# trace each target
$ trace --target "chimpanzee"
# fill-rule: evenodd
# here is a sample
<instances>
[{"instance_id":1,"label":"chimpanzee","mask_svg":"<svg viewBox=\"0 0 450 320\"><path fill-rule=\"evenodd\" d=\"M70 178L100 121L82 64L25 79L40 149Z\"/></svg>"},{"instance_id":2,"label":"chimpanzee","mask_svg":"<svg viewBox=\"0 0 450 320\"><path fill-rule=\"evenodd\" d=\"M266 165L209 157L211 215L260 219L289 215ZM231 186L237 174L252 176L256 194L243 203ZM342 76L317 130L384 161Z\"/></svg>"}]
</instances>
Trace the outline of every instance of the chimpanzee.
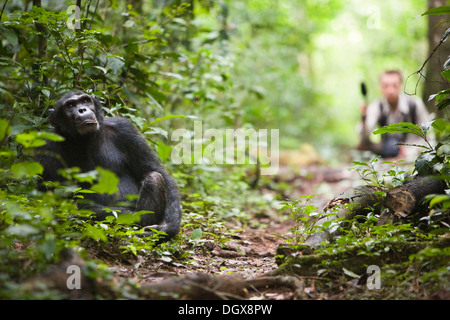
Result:
<instances>
[{"instance_id":1,"label":"chimpanzee","mask_svg":"<svg viewBox=\"0 0 450 320\"><path fill-rule=\"evenodd\" d=\"M179 229L181 217L181 208L179 196L176 184L172 177L168 174L153 151L149 147L145 139L128 119L122 118L105 117L99 100L95 96L80 92L71 92L64 95L55 105L50 120L55 132L66 139L61 142L50 141L37 151L37 159L44 166L43 181L60 181L64 179L57 173L60 168L79 167L83 173L93 170L98 166L110 170L116 174L120 181L118 185L118 194L111 195L103 194L86 194L85 198L89 199L94 203L78 205L81 208L86 208L95 212L95 218L102 221L109 213L102 209L120 210L121 213L142 211L144 210L153 212L141 216L140 226L150 226L167 234L164 240L168 239L176 235ZM118 202L123 202L128 194L139 195L137 202L129 206L113 206Z\"/></svg>"}]
</instances>

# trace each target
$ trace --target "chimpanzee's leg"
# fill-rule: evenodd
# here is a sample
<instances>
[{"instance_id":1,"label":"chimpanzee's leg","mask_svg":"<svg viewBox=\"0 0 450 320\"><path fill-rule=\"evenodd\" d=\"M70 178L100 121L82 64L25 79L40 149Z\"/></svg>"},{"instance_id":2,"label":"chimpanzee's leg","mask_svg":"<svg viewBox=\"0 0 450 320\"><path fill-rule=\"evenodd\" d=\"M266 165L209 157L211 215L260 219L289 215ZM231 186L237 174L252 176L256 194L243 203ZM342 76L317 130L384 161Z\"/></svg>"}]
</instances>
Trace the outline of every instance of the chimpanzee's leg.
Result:
<instances>
[{"instance_id":1,"label":"chimpanzee's leg","mask_svg":"<svg viewBox=\"0 0 450 320\"><path fill-rule=\"evenodd\" d=\"M144 178L141 184L140 194L136 206L136 211L151 211L154 212L141 216L141 226L152 226L161 223L163 220L167 202L167 190L166 183L163 177L160 173L154 171L148 173Z\"/></svg>"}]
</instances>

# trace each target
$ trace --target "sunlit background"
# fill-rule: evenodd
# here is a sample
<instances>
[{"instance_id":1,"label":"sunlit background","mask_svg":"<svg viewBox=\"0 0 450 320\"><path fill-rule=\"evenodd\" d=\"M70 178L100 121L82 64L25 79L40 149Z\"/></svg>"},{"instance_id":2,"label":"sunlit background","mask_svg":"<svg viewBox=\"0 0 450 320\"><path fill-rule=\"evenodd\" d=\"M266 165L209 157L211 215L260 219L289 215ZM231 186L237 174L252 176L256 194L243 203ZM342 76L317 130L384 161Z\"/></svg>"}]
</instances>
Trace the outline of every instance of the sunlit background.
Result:
<instances>
[{"instance_id":1,"label":"sunlit background","mask_svg":"<svg viewBox=\"0 0 450 320\"><path fill-rule=\"evenodd\" d=\"M322 155L329 156L335 154L336 148L355 146L358 138L356 127L360 116L358 107L363 101L360 89L361 80L367 83L369 100L379 97L378 76L384 69L401 69L406 77L418 70L427 56L428 48L426 37L427 19L419 15L427 9L426 1L418 0L381 1L331 0L319 1L275 0L228 1L231 50L236 56L234 72L239 85L248 86L256 92L242 97L237 101L245 111L245 119L260 127L275 127L280 129L280 143L282 148L296 148L303 143L311 143ZM406 84L407 93L414 93L418 77L411 77ZM207 24L206 13L205 18L199 13L198 22ZM420 83L416 94L422 95Z\"/></svg>"}]
</instances>

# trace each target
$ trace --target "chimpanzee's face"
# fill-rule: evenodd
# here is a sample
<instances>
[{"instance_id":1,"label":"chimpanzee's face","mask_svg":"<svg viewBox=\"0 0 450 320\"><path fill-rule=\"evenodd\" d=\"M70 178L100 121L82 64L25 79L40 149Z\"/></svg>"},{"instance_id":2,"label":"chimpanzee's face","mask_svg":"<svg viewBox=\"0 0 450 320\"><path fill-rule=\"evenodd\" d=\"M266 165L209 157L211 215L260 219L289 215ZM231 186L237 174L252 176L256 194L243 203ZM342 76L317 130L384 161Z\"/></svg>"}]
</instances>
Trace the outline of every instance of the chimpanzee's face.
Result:
<instances>
[{"instance_id":1,"label":"chimpanzee's face","mask_svg":"<svg viewBox=\"0 0 450 320\"><path fill-rule=\"evenodd\" d=\"M55 106L55 114L52 120L53 125L65 132L72 134L76 133L83 136L100 131L100 119L98 119L96 111L96 106L92 97L85 93L76 93L65 94Z\"/></svg>"},{"instance_id":2,"label":"chimpanzee's face","mask_svg":"<svg viewBox=\"0 0 450 320\"><path fill-rule=\"evenodd\" d=\"M66 99L63 105L64 114L67 119L72 119L72 122L80 135L83 135L95 132L99 130L99 124L96 117L95 112L95 106L90 95L84 94L79 95L75 95Z\"/></svg>"}]
</instances>

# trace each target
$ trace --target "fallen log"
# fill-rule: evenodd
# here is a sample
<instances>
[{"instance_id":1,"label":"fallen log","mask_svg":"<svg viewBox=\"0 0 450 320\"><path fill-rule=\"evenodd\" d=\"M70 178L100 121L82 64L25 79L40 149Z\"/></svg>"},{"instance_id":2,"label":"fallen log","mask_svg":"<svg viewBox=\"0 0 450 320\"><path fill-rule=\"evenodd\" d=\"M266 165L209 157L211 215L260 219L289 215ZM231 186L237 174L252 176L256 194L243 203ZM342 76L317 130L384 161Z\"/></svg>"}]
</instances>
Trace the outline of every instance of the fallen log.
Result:
<instances>
[{"instance_id":1,"label":"fallen log","mask_svg":"<svg viewBox=\"0 0 450 320\"><path fill-rule=\"evenodd\" d=\"M417 177L408 181L401 186L396 187L392 189L386 194L385 205L390 211L392 213L399 217L405 218L414 212L421 211L425 208L422 201L427 195L434 194L443 194L445 191L445 184L443 181L432 176L425 176L423 177Z\"/></svg>"},{"instance_id":2,"label":"fallen log","mask_svg":"<svg viewBox=\"0 0 450 320\"><path fill-rule=\"evenodd\" d=\"M366 215L372 210L378 210L384 201L380 194L383 190L380 188L366 185L348 189L333 199L324 207L323 211L324 217L318 220L315 224L316 227L321 227L327 222L331 222L330 226L326 228L323 228L322 232L315 233L307 237L304 244L313 247L321 244L322 242L331 240L332 238L341 234L341 228L345 228L346 222L353 219L356 215Z\"/></svg>"},{"instance_id":3,"label":"fallen log","mask_svg":"<svg viewBox=\"0 0 450 320\"><path fill-rule=\"evenodd\" d=\"M359 215L366 215L372 211L379 215L382 207L389 209L384 212L383 221L388 221L385 216L394 215L405 218L415 212L423 212L426 207L423 203L424 197L430 194L441 194L445 192L445 183L441 180L431 176L417 176L402 185L389 190L383 198L384 191L381 188L372 186L360 186L346 190L328 203L323 210L324 217L318 220L314 225L320 227L326 222L331 222L329 227L325 228L322 232L315 233L307 237L304 244L311 247L314 247L325 241L329 241L333 238L341 234L342 227L345 229L348 225L348 221Z\"/></svg>"}]
</instances>

